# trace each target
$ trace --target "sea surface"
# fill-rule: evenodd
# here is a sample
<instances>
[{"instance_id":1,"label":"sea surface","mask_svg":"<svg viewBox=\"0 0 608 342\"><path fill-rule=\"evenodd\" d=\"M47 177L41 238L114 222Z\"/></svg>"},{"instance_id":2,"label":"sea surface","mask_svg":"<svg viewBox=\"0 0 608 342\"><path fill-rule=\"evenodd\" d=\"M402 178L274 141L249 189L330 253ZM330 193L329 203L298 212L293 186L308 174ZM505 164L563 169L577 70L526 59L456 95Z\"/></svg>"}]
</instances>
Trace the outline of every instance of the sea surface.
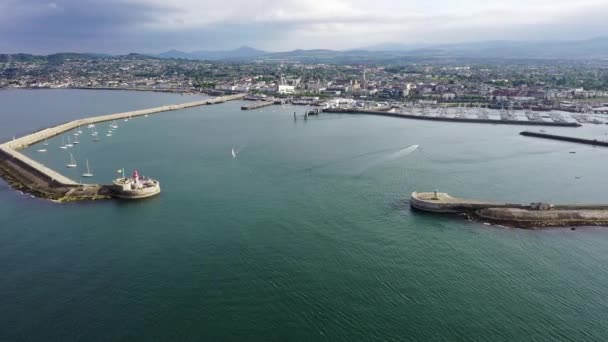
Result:
<instances>
[{"instance_id":1,"label":"sea surface","mask_svg":"<svg viewBox=\"0 0 608 342\"><path fill-rule=\"evenodd\" d=\"M78 181L109 183L122 168L158 179L163 187L160 197L134 202L107 201L58 204L19 193L0 181L0 341L575 341L606 341L608 330L608 228L553 229L533 231L485 225L454 217L411 212L408 203L410 192L440 190L456 196L498 201L570 203L607 202L608 149L518 136L523 127L432 122L347 114L324 114L304 120L305 107L277 106L242 112L238 101L119 121L112 137L107 137L107 124L96 125L101 141L94 143L86 126L77 146L67 150L58 149L68 134L48 140L47 152L39 154L40 144L23 152ZM75 118L195 100L201 97L158 93L72 90L0 90L0 136L4 140ZM577 128L547 128L547 132L598 138L606 134L608 125ZM87 159L95 175L91 180L80 177ZM71 152L80 167L65 169Z\"/></svg>"}]
</instances>

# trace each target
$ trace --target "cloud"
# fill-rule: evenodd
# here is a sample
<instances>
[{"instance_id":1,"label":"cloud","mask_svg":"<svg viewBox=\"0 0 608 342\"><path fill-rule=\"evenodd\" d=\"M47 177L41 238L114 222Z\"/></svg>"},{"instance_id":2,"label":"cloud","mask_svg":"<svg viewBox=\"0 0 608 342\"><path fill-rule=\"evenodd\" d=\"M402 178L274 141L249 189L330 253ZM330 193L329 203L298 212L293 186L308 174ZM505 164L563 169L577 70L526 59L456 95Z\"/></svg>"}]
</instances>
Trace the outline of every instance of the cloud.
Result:
<instances>
[{"instance_id":1,"label":"cloud","mask_svg":"<svg viewBox=\"0 0 608 342\"><path fill-rule=\"evenodd\" d=\"M608 0L580 0L575 2L562 0L512 0L508 2L493 0L430 0L425 2L409 0L377 0L373 2L360 0L226 0L221 2L192 0L1 0L0 5L0 51L10 52L21 51L43 53L61 51L84 51L122 53L131 51L156 52L170 48L190 50L203 49L232 48L246 44L275 51L297 48L353 48L385 42L418 42L437 43L486 39L580 39L601 35L608 31L608 25L601 15L608 6Z\"/></svg>"}]
</instances>

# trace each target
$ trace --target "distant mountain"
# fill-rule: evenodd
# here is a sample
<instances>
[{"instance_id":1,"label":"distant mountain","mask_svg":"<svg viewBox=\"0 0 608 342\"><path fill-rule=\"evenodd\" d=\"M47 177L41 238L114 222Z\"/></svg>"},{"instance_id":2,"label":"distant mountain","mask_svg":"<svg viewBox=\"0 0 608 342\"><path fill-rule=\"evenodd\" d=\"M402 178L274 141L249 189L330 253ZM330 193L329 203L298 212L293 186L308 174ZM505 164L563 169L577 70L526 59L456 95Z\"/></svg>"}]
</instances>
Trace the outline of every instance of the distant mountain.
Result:
<instances>
[{"instance_id":1,"label":"distant mountain","mask_svg":"<svg viewBox=\"0 0 608 342\"><path fill-rule=\"evenodd\" d=\"M411 45L396 43L389 43L379 44L363 49L355 49L342 51L323 49L297 50L282 52L268 52L245 46L233 50L219 51L208 51L204 50L189 52L172 50L156 55L131 54L119 56L114 56L99 54L75 53L59 53L46 56L40 56L28 54L0 54L0 62L20 61L59 62L70 59L117 58L121 59L174 58L197 60L224 61L250 61L320 63L351 64L398 64L402 63L427 61L435 59L466 59L483 60L494 59L498 60L513 59L608 59L608 36L591 39L576 41L489 41L426 45Z\"/></svg>"},{"instance_id":2,"label":"distant mountain","mask_svg":"<svg viewBox=\"0 0 608 342\"><path fill-rule=\"evenodd\" d=\"M387 42L373 45L363 48L358 50L377 51L409 51L428 47L431 44L409 44L394 42Z\"/></svg>"},{"instance_id":3,"label":"distant mountain","mask_svg":"<svg viewBox=\"0 0 608 342\"><path fill-rule=\"evenodd\" d=\"M212 51L202 50L190 52L186 52L175 50L171 50L159 54L158 56L162 58L176 58L196 60L223 60L238 59L236 60L248 59L268 54L266 51L258 50L247 46L243 46L234 50L220 51Z\"/></svg>"},{"instance_id":4,"label":"distant mountain","mask_svg":"<svg viewBox=\"0 0 608 342\"><path fill-rule=\"evenodd\" d=\"M548 58L571 59L600 58L608 58L608 37L599 37L594 39L575 41L488 41L430 45L416 49L404 49L405 45L401 45L393 43L376 45L378 51L401 51L406 54L412 56L462 57L473 58Z\"/></svg>"}]
</instances>

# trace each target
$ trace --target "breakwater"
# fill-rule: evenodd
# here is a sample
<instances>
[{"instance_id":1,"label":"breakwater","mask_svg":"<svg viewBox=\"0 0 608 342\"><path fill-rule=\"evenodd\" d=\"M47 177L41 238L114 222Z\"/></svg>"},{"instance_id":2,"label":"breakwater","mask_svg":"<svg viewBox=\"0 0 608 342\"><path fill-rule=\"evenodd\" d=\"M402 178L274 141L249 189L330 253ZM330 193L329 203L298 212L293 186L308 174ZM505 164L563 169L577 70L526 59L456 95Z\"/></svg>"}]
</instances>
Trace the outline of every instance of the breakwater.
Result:
<instances>
[{"instance_id":1,"label":"breakwater","mask_svg":"<svg viewBox=\"0 0 608 342\"><path fill-rule=\"evenodd\" d=\"M470 123L498 124L515 125L547 126L560 127L580 127L582 124L571 122L557 122L535 121L507 120L490 119L468 118L432 116L417 115L393 112L377 110L350 108L325 108L322 112L331 113L367 114L372 115L392 117L420 120L453 122Z\"/></svg>"},{"instance_id":2,"label":"breakwater","mask_svg":"<svg viewBox=\"0 0 608 342\"><path fill-rule=\"evenodd\" d=\"M99 123L189 108L198 106L222 103L228 101L242 99L246 94L235 94L181 104L163 106L139 110L98 116L75 120L35 132L0 145L0 176L13 187L39 197L62 201L109 198L111 194L110 185L90 184L81 184L65 176L22 154L19 150L39 142L80 127Z\"/></svg>"},{"instance_id":3,"label":"breakwater","mask_svg":"<svg viewBox=\"0 0 608 342\"><path fill-rule=\"evenodd\" d=\"M260 101L247 105L241 107L242 110L251 110L260 108L273 105L275 104L274 100L270 101Z\"/></svg>"},{"instance_id":4,"label":"breakwater","mask_svg":"<svg viewBox=\"0 0 608 342\"><path fill-rule=\"evenodd\" d=\"M413 192L410 197L410 206L417 210L428 212L439 213L462 214L469 218L491 223L514 227L531 229L546 227L581 226L608 226L608 205L600 204L573 204L555 205L543 202L538 202L527 204L487 202L453 197L446 193L432 192Z\"/></svg>"},{"instance_id":5,"label":"breakwater","mask_svg":"<svg viewBox=\"0 0 608 342\"><path fill-rule=\"evenodd\" d=\"M557 135L551 134L542 133L538 132L522 131L520 135L524 136L540 138L554 140L570 142L585 144L597 146L601 146L608 147L608 141L604 141L595 139L587 139L574 137Z\"/></svg>"}]
</instances>

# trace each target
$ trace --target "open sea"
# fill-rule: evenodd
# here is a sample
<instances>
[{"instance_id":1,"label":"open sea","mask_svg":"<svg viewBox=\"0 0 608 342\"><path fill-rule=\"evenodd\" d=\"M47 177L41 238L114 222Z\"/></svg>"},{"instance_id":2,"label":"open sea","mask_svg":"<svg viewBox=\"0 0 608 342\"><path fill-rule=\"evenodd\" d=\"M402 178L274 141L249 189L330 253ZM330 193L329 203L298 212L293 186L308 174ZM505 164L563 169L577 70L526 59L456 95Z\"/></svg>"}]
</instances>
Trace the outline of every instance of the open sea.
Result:
<instances>
[{"instance_id":1,"label":"open sea","mask_svg":"<svg viewBox=\"0 0 608 342\"><path fill-rule=\"evenodd\" d=\"M78 181L87 159L95 176L87 182L109 183L121 168L158 179L163 190L159 197L135 202L107 201L58 204L19 193L0 180L0 341L606 341L608 337L608 228L553 229L533 231L485 225L454 217L411 212L408 203L410 192L439 190L460 197L510 202L607 203L608 149L518 136L525 127L419 121L362 115L326 114L303 120L304 107L276 106L242 112L238 101L119 121L113 136L106 137L108 123L96 124L101 140L95 144L85 126L78 145L68 150L58 149L67 134L49 140L46 153L36 152L40 145L27 148L24 153ZM77 118L197 100L200 96L140 92L69 90L0 90L0 141ZM544 129L548 132L595 138L606 137L608 125ZM80 167L65 169L71 152Z\"/></svg>"}]
</instances>

